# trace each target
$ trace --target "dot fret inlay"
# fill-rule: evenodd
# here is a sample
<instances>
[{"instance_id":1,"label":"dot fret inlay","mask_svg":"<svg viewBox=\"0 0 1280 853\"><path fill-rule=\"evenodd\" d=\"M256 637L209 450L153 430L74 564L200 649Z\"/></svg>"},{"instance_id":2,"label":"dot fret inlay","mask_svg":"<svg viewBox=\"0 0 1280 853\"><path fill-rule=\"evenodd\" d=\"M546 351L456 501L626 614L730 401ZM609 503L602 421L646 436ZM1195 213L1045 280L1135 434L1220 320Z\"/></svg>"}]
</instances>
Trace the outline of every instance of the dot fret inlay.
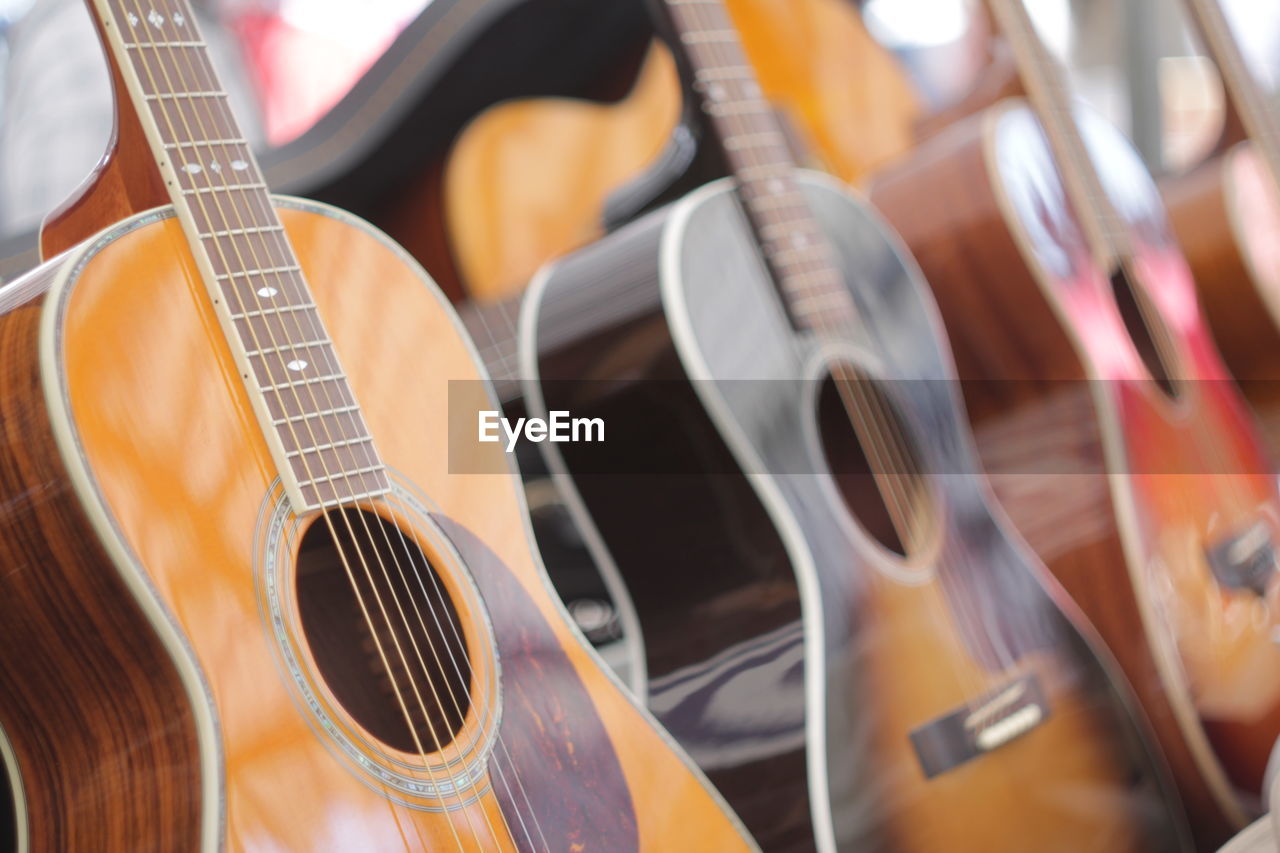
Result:
<instances>
[{"instance_id":1,"label":"dot fret inlay","mask_svg":"<svg viewBox=\"0 0 1280 853\"><path fill-rule=\"evenodd\" d=\"M212 299L281 476L298 512L349 501L358 495L380 495L390 487L384 469L259 168L235 118L212 65L187 0L155 0L142 19L127 7L137 0L100 0L108 43L132 90L142 95L138 114Z\"/></svg>"}]
</instances>

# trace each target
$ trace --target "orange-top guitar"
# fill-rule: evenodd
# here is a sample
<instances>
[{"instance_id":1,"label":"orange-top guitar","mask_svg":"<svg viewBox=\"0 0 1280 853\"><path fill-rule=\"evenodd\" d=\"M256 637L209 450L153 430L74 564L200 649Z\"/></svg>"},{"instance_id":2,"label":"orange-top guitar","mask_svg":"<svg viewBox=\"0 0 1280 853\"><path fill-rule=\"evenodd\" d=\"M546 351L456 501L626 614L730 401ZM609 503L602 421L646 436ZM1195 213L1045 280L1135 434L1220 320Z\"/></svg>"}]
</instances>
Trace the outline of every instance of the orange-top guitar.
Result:
<instances>
[{"instance_id":1,"label":"orange-top guitar","mask_svg":"<svg viewBox=\"0 0 1280 853\"><path fill-rule=\"evenodd\" d=\"M876 183L871 196L908 242L936 293L987 465L1014 520L1106 638L1143 700L1204 844L1219 843L1258 806L1264 765L1280 730L1280 586L1275 571L1280 512L1275 480L1253 424L1210 339L1187 266L1174 243L1153 183L1127 141L1096 115L1073 105L1060 68L1039 40L1021 0L991 0L990 5L1016 56L1031 102L1010 101L938 137Z\"/></svg>"},{"instance_id":2,"label":"orange-top guitar","mask_svg":"<svg viewBox=\"0 0 1280 853\"><path fill-rule=\"evenodd\" d=\"M445 167L443 204L452 252L464 287L472 298L485 302L517 294L542 264L601 236L603 212L610 195L651 166L673 135L682 114L681 88L669 50L656 41L649 51L631 93L617 104L598 104L566 99L527 100L495 105L475 119L456 141ZM908 147L919 106L904 74L886 50L873 42L848 0L729 0L728 5L765 94L785 118L812 159L849 182Z\"/></svg>"},{"instance_id":3,"label":"orange-top guitar","mask_svg":"<svg viewBox=\"0 0 1280 853\"><path fill-rule=\"evenodd\" d=\"M93 0L91 7L112 57L120 105L117 147L86 195L51 224L46 246L58 247L97 218L104 229L0 294L0 731L15 803L17 847L21 851L410 850L525 851L752 850L755 846L691 765L600 667L551 594L529 539L517 480L511 474L451 475L445 446L448 381L483 382L475 356L450 309L424 273L382 234L338 210L270 195L228 109L185 0ZM159 205L112 224L105 211Z\"/></svg>"},{"instance_id":4,"label":"orange-top guitar","mask_svg":"<svg viewBox=\"0 0 1280 853\"><path fill-rule=\"evenodd\" d=\"M1280 116L1251 72L1219 0L1185 0L1225 83L1229 115L1243 128L1248 140L1238 142L1185 176L1165 182L1164 189L1174 230L1196 277L1201 301L1227 364L1259 416L1273 456L1280 452Z\"/></svg>"}]
</instances>

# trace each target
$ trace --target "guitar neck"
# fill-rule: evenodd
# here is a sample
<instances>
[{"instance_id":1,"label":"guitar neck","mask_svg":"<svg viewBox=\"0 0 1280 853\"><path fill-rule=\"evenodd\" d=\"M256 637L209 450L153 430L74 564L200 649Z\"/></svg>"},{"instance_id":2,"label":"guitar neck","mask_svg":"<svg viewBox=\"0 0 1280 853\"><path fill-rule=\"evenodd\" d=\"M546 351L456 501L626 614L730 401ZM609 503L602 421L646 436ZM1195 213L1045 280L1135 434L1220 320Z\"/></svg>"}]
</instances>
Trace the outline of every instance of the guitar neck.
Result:
<instances>
[{"instance_id":1,"label":"guitar neck","mask_svg":"<svg viewBox=\"0 0 1280 853\"><path fill-rule=\"evenodd\" d=\"M988 0L994 18L1011 46L1023 85L1044 130L1070 201L1077 214L1095 261L1104 269L1112 270L1131 254L1127 232L1106 191L1082 135L1074 113L1074 101L1064 68L1040 38L1023 0Z\"/></svg>"},{"instance_id":2,"label":"guitar neck","mask_svg":"<svg viewBox=\"0 0 1280 853\"><path fill-rule=\"evenodd\" d=\"M163 179L286 490L298 512L387 491L386 474L288 238L274 208L254 154L246 142L211 63L193 13L185 0L89 0L90 11L96 18L143 127L152 157Z\"/></svg>"},{"instance_id":3,"label":"guitar neck","mask_svg":"<svg viewBox=\"0 0 1280 853\"><path fill-rule=\"evenodd\" d=\"M693 76L693 85L739 188L739 194L758 243L796 326L810 329L855 320L857 312L835 260L835 256L796 181L796 165L784 133L759 84L728 11L721 0L664 0L676 37Z\"/></svg>"},{"instance_id":4,"label":"guitar neck","mask_svg":"<svg viewBox=\"0 0 1280 853\"><path fill-rule=\"evenodd\" d=\"M459 316L477 348L499 400L504 403L520 396L521 390L518 324L524 293L514 297L486 303L469 302L459 308Z\"/></svg>"},{"instance_id":5,"label":"guitar neck","mask_svg":"<svg viewBox=\"0 0 1280 853\"><path fill-rule=\"evenodd\" d=\"M1280 185L1280 119L1251 70L1219 0L1186 0L1190 12L1223 79L1227 96L1248 135L1261 155L1274 181Z\"/></svg>"}]
</instances>

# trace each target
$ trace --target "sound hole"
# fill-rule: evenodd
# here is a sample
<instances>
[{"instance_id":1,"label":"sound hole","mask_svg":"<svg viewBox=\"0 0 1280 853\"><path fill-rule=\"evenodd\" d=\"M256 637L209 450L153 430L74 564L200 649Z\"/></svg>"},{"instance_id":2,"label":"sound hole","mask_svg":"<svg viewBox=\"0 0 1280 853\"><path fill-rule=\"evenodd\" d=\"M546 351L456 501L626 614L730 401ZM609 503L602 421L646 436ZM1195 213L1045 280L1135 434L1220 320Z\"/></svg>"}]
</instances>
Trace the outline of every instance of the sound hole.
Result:
<instances>
[{"instance_id":1,"label":"sound hole","mask_svg":"<svg viewBox=\"0 0 1280 853\"><path fill-rule=\"evenodd\" d=\"M304 634L325 683L351 717L384 744L406 753L434 752L451 742L463 724L470 702L471 669L458 614L439 576L409 536L375 514L347 508L330 512L310 525L302 540L297 569L297 597Z\"/></svg>"},{"instance_id":2,"label":"sound hole","mask_svg":"<svg viewBox=\"0 0 1280 853\"><path fill-rule=\"evenodd\" d=\"M934 518L930 495L911 437L899 412L880 384L850 365L835 365L821 387L818 400L818 419L825 458L846 506L865 531L889 551L903 557L916 552L927 538Z\"/></svg>"},{"instance_id":3,"label":"sound hole","mask_svg":"<svg viewBox=\"0 0 1280 853\"><path fill-rule=\"evenodd\" d=\"M1155 310L1137 290L1124 270L1120 269L1113 273L1110 280L1114 298L1127 332L1152 379L1164 394L1171 399L1177 399L1177 390L1161 352L1160 343L1164 344L1167 352L1173 342L1163 326L1153 327L1148 319L1156 316Z\"/></svg>"}]
</instances>

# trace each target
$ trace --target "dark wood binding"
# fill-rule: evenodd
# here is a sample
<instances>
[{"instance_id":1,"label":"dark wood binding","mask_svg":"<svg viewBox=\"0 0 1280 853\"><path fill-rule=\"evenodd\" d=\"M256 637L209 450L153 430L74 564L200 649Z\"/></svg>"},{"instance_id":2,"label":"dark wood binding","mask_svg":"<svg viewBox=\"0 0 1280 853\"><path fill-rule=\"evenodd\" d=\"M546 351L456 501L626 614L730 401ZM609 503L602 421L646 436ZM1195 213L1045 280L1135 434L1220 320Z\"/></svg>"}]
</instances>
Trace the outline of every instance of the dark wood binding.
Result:
<instances>
[{"instance_id":1,"label":"dark wood binding","mask_svg":"<svg viewBox=\"0 0 1280 853\"><path fill-rule=\"evenodd\" d=\"M41 301L34 301L0 318L0 492L8 496L0 513L0 650L0 680L6 700L0 706L0 722L15 751L26 801L31 851L106 850L196 850L200 841L202 781L193 713L174 663L100 544L72 487L52 437L36 359Z\"/></svg>"}]
</instances>

